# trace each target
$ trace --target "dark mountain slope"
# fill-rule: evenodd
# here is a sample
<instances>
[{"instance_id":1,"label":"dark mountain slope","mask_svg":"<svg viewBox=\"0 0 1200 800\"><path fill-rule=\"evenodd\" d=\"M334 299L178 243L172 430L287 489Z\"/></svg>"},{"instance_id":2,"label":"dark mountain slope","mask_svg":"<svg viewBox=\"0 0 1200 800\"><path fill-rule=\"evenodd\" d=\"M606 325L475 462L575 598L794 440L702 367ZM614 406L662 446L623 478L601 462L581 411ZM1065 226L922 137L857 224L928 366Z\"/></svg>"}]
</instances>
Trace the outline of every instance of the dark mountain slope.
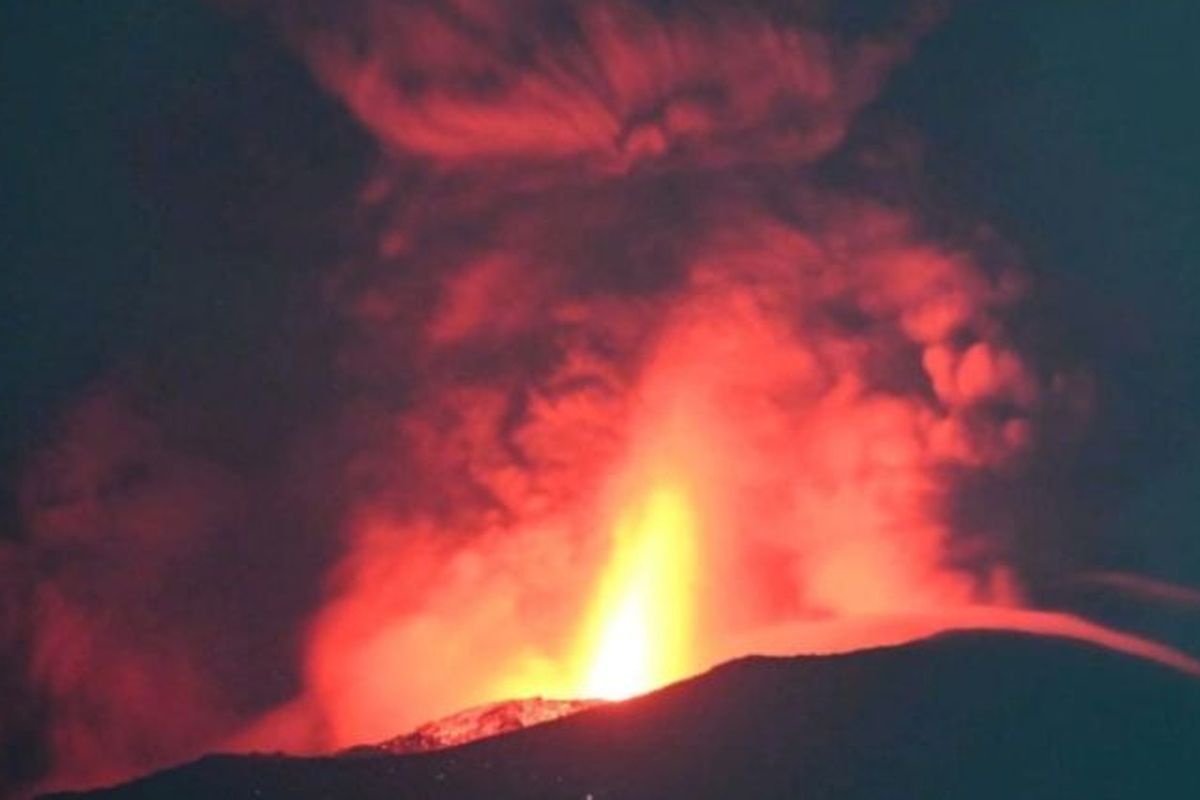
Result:
<instances>
[{"instance_id":1,"label":"dark mountain slope","mask_svg":"<svg viewBox=\"0 0 1200 800\"><path fill-rule=\"evenodd\" d=\"M745 658L639 699L590 710L550 723L431 754L306 759L262 756L214 756L119 787L85 795L96 800L147 798L597 798L941 798L1200 798L1200 682L1156 664L1074 642L1009 633L959 633L897 647L827 657Z\"/></svg>"}]
</instances>

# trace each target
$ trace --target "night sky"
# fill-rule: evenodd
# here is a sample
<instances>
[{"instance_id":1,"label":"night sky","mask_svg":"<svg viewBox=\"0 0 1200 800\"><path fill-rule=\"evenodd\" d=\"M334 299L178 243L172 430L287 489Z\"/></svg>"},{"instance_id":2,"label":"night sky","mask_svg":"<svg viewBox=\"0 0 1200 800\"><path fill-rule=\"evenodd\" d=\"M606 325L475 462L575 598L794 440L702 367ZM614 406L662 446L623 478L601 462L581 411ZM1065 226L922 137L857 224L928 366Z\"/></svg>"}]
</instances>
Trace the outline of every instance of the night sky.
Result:
<instances>
[{"instance_id":1,"label":"night sky","mask_svg":"<svg viewBox=\"0 0 1200 800\"><path fill-rule=\"evenodd\" d=\"M27 540L18 504L20 477L77 398L113 380L130 381L185 420L177 424L187 447L235 470L248 485L277 489L279 464L295 462L295 447L321 449L296 431L329 412L354 380L335 368L340 321L322 301L324 268L342 254L354 224L350 210L375 146L333 99L315 85L303 63L265 27L188 0L65 1L52 3L6 2L0 15L4 175L0 327L0 475L4 488L0 547L15 552ZM1087 366L1097 385L1094 414L1083 440L1035 466L1038 488L1015 514L1021 564L1037 599L1133 626L1200 654L1200 609L1116 599L1074 583L1072 576L1113 571L1200 588L1200 380L1195 353L1200 346L1200 113L1194 103L1200 6L1190 0L1103 2L965 2L896 73L868 115L916 130L924 144L924 164L936 188L1013 241L1034 281L1037 349ZM246 627L265 631L276 614L298 615L311 606L329 545L316 529L339 512L310 500L288 528L247 541L226 580L276 582L272 608L248 612ZM25 731L8 736L7 769L36 775L36 708ZM270 700L288 695L296 676L264 672ZM287 513L247 509L239 522L288 519ZM282 574L255 572L281 553L293 566ZM285 636L269 645L281 654L296 645Z\"/></svg>"}]
</instances>

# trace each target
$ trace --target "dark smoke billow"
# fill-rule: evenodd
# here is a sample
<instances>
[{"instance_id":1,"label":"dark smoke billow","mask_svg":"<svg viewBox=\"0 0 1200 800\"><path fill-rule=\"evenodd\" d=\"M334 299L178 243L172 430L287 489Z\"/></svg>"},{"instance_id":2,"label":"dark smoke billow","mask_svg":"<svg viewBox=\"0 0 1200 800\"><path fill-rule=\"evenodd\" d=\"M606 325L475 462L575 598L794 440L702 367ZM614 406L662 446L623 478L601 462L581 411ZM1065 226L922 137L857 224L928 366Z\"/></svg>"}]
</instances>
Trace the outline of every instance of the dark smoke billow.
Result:
<instances>
[{"instance_id":1,"label":"dark smoke billow","mask_svg":"<svg viewBox=\"0 0 1200 800\"><path fill-rule=\"evenodd\" d=\"M965 486L1013 487L1047 427L1079 420L1087 382L1066 366L1040 363L1021 347L1012 320L1030 289L1010 250L988 227L934 208L919 184L919 160L906 134L848 131L942 11L934 4L881 4L857 18L833 3L357 2L228 3L235 12L271 23L378 144L378 161L358 197L359 239L322 279L344 327L334 360L345 391L269 478L252 483L171 439L179 420L117 378L81 400L28 470L23 543L3 555L22 576L23 613L6 600L5 624L29 638L28 683L40 701L50 785L84 785L117 779L216 747L319 751L388 737L450 711L523 693L569 693L576 685L578 632L616 520L658 486L687 498L698 521L692 668L753 649L842 649L905 635L873 621L885 613L1019 621L1023 595L1004 529L957 525L953 512ZM266 601L255 571L224 560L230 539L289 515L261 509L265 490L333 494L337 517L327 528L339 551L322 577L322 603L278 638L300 637L296 685L267 703L246 699L254 645L232 645L222 590L196 582L217 573L246 606ZM819 641L807 625L853 624ZM314 447L326 452L318 470L297 466Z\"/></svg>"}]
</instances>

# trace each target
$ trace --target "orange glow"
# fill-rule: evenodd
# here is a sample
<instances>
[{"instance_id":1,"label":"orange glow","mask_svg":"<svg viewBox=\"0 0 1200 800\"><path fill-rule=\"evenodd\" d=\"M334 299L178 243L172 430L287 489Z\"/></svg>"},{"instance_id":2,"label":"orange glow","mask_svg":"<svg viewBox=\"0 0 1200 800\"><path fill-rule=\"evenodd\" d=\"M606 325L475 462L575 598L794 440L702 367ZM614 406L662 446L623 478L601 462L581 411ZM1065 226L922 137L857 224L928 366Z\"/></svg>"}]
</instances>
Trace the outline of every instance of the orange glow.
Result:
<instances>
[{"instance_id":1,"label":"orange glow","mask_svg":"<svg viewBox=\"0 0 1200 800\"><path fill-rule=\"evenodd\" d=\"M938 619L959 608L1020 605L1022 585L982 498L996 496L998 532L1007 524L1006 491L1044 428L1086 402L1075 376L1024 358L1007 320L1026 284L993 234L941 243L918 206L869 194L874 185L902 188L920 165L907 163L909 146L844 150L863 175L843 190L804 177L841 139L933 15L860 42L763 8L773 4L645 4L601 1L552 3L567 23L531 36L531 3L353 3L293 30L320 79L379 141L382 165L362 194L363 229L374 239L356 246L331 292L349 327L338 360L358 389L330 435L348 492L338 542L343 549L305 643L305 697L326 749L376 741L466 708L517 697L628 698L758 649L808 652L833 628L839 645L868 646L901 630L880 622L857 636L857 621L896 614Z\"/></svg>"},{"instance_id":2,"label":"orange glow","mask_svg":"<svg viewBox=\"0 0 1200 800\"><path fill-rule=\"evenodd\" d=\"M686 675L692 662L693 606L695 559L695 521L685 493L667 484L653 489L640 508L619 521L615 530L613 554L600 582L593 604L587 631L580 648L584 661L582 696L618 700L648 691Z\"/></svg>"}]
</instances>

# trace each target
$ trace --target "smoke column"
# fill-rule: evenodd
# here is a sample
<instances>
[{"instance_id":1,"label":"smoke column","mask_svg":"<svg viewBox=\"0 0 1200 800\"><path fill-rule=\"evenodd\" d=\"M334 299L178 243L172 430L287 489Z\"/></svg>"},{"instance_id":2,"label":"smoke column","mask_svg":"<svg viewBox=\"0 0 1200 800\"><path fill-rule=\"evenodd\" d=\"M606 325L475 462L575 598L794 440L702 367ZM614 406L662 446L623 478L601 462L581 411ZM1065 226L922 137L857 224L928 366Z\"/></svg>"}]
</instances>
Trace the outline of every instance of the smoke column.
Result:
<instances>
[{"instance_id":1,"label":"smoke column","mask_svg":"<svg viewBox=\"0 0 1200 800\"><path fill-rule=\"evenodd\" d=\"M311 694L337 745L388 735L402 725L529 686L553 688L618 510L663 483L684 489L701 522L698 656L732 655L727 643L784 621L1017 603L1020 591L996 531L953 528L949 517L959 485L1018 469L1045 419L1070 407L1072 380L1029 362L1016 348L1004 320L1027 288L1003 245L981 225L936 231L917 198L911 153L882 140L840 152L854 118L937 15L932 7L893 7L849 23L822 6L783 9L772 4L478 3L364 3L329 9L280 7L274 15L325 84L378 140L382 162L362 201L376 221L374 239L342 268L333 294L354 325L344 358L362 381L366 445L355 456L359 494L345 528L347 548L313 628L307 662ZM399 394L402 402L381 407L371 399Z\"/></svg>"},{"instance_id":2,"label":"smoke column","mask_svg":"<svg viewBox=\"0 0 1200 800\"><path fill-rule=\"evenodd\" d=\"M507 0L227 3L274 26L378 145L377 163L358 197L356 241L323 277L325 297L344 322L334 365L345 389L335 412L301 434L289 464L251 488L172 442L154 408L143 412L119 380L84 399L30 472L24 507L30 554L11 557L32 599L32 623L7 613L8 640L29 637L29 676L43 702L53 783L78 785L113 779L216 746L317 751L388 737L443 713L520 693L569 691L577 633L621 518L663 485L685 498L696 526L693 667L758 649L791 652L874 643L895 635L864 624L837 640L804 638L805 627L905 613L918 618L1023 604L1007 531L980 509L961 513L969 491L1012 488L1049 427L1077 424L1086 405L1086 380L1027 354L1013 318L1030 288L1009 247L984 224L935 203L920 184L920 145L905 131L873 129L863 110L942 12L935 4L878 4L856 16L832 3ZM320 606L296 624L300 684L271 711L238 698L245 676L212 607L217 590L186 590L212 543L260 521L263 491L331 495L338 513L327 529L337 553L320 579Z\"/></svg>"}]
</instances>

